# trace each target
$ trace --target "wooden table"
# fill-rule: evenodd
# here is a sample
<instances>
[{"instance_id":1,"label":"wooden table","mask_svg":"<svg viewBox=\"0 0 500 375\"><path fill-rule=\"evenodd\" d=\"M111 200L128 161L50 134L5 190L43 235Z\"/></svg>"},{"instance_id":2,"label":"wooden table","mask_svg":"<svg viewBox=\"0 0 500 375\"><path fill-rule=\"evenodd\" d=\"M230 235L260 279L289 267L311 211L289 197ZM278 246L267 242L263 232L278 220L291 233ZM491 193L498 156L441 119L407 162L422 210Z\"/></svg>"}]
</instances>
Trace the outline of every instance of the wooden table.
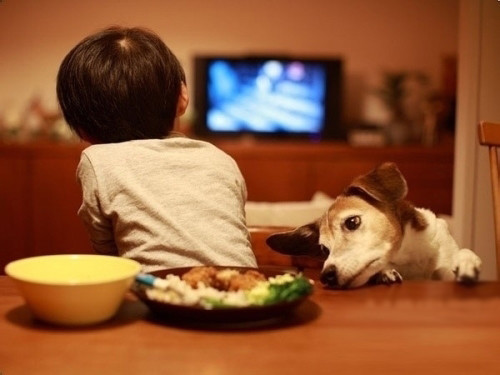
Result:
<instances>
[{"instance_id":1,"label":"wooden table","mask_svg":"<svg viewBox=\"0 0 500 375\"><path fill-rule=\"evenodd\" d=\"M500 374L500 282L485 282L471 288L444 282L405 282L401 285L368 287L349 291L327 290L316 282L314 294L289 317L279 322L233 327L193 327L155 320L142 303L129 296L116 317L104 324L87 329L65 329L53 327L33 320L9 277L0 276L0 375L34 374L38 375L79 374L238 374L312 374L421 374Z\"/></svg>"}]
</instances>

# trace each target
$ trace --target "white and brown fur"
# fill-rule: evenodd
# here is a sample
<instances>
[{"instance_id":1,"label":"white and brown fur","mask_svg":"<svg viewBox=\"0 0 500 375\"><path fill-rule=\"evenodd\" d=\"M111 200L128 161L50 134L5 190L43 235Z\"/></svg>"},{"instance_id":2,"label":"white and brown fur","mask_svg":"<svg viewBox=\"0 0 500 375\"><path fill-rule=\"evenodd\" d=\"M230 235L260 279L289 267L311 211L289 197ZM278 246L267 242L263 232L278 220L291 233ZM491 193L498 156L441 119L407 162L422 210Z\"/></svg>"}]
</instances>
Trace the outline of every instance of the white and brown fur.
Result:
<instances>
[{"instance_id":1,"label":"white and brown fur","mask_svg":"<svg viewBox=\"0 0 500 375\"><path fill-rule=\"evenodd\" d=\"M475 253L468 249L460 249L450 233L446 222L429 210L415 207L405 199L408 190L406 181L394 163L384 163L368 173L357 178L334 201L326 213L315 222L299 227L292 231L273 234L267 240L268 245L274 250L283 254L316 256L325 258L321 274L321 283L333 288L355 288L370 282L390 284L400 282L404 279L456 280L465 283L473 283L478 280L481 261Z\"/></svg>"}]
</instances>

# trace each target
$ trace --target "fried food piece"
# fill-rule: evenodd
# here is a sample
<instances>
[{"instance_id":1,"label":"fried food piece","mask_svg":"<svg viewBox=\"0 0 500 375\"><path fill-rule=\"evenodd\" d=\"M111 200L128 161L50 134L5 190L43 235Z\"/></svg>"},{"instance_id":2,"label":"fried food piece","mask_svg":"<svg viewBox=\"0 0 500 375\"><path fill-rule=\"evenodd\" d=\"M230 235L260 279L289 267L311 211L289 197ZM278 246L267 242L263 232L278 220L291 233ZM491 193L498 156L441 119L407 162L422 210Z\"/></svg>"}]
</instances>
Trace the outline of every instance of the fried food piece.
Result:
<instances>
[{"instance_id":1,"label":"fried food piece","mask_svg":"<svg viewBox=\"0 0 500 375\"><path fill-rule=\"evenodd\" d=\"M249 270L244 273L239 273L233 276L229 279L229 283L227 289L230 291L247 290L251 289L256 286L257 283L261 281L265 281L266 277L262 274L257 271L253 270Z\"/></svg>"},{"instance_id":2,"label":"fried food piece","mask_svg":"<svg viewBox=\"0 0 500 375\"><path fill-rule=\"evenodd\" d=\"M266 277L261 273L255 270L248 270L242 273L240 271L228 268L228 269L217 270L216 268L209 266L201 266L197 267L194 267L189 271L183 274L181 278L193 288L196 288L200 282L206 285L222 291L229 291L248 290L253 288L258 282L266 280Z\"/></svg>"},{"instance_id":3,"label":"fried food piece","mask_svg":"<svg viewBox=\"0 0 500 375\"><path fill-rule=\"evenodd\" d=\"M194 267L190 270L182 275L181 279L191 286L193 288L197 288L199 281L207 286L212 286L217 273L217 269L213 267L207 266L200 266L198 267Z\"/></svg>"},{"instance_id":4,"label":"fried food piece","mask_svg":"<svg viewBox=\"0 0 500 375\"><path fill-rule=\"evenodd\" d=\"M213 285L212 286L216 289L224 291L228 291L230 285L231 279L239 275L240 275L239 271L232 269L224 269L218 271L213 281Z\"/></svg>"}]
</instances>

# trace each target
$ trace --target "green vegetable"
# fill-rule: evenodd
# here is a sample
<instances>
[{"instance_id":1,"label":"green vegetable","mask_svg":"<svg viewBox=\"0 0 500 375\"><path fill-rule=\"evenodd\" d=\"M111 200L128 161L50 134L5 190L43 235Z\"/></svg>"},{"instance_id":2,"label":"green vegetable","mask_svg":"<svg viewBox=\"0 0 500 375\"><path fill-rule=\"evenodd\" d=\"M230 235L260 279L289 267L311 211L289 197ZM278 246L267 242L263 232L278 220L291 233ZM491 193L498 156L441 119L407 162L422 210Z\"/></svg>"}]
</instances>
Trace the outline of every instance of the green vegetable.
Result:
<instances>
[{"instance_id":1,"label":"green vegetable","mask_svg":"<svg viewBox=\"0 0 500 375\"><path fill-rule=\"evenodd\" d=\"M234 306L225 302L224 300L215 298L204 298L203 301L203 305L207 306L211 308L216 308L220 309L225 308L232 308L236 306Z\"/></svg>"},{"instance_id":2,"label":"green vegetable","mask_svg":"<svg viewBox=\"0 0 500 375\"><path fill-rule=\"evenodd\" d=\"M306 278L301 275L295 276L288 274L284 274L271 278L266 281L258 283L255 287L248 291L242 296L244 301L238 300L238 304L229 298L231 291L221 298L213 297L206 297L202 299L202 305L211 308L228 308L250 306L260 306L293 301L299 298L307 295L311 292L313 287L311 282Z\"/></svg>"},{"instance_id":3,"label":"green vegetable","mask_svg":"<svg viewBox=\"0 0 500 375\"><path fill-rule=\"evenodd\" d=\"M310 293L312 289L312 285L310 281L301 275L294 277L290 275L281 275L259 284L248 292L247 297L251 305L268 305L283 302L288 302L297 299Z\"/></svg>"},{"instance_id":4,"label":"green vegetable","mask_svg":"<svg viewBox=\"0 0 500 375\"><path fill-rule=\"evenodd\" d=\"M282 302L289 302L297 299L310 293L312 289L312 286L308 279L302 276L298 276L292 281L281 284L270 284L268 288L269 292L268 296L264 299L263 304L265 305L277 303Z\"/></svg>"}]
</instances>

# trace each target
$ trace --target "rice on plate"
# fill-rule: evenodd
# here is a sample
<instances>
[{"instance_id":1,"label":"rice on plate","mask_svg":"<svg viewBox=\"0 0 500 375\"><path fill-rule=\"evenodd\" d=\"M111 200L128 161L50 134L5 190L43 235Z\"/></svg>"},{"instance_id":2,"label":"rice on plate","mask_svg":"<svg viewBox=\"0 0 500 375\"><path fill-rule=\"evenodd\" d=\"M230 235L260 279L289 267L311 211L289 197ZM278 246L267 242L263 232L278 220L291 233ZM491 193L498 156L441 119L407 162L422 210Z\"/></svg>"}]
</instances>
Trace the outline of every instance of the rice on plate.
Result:
<instances>
[{"instance_id":1,"label":"rice on plate","mask_svg":"<svg viewBox=\"0 0 500 375\"><path fill-rule=\"evenodd\" d=\"M308 279L301 274L284 273L267 278L262 274L255 270L242 271L230 268L218 269L211 267L202 266L194 268L181 276L168 273L164 278L155 279L155 288L145 288L144 292L150 300L171 304L187 306L197 306L205 309L246 307L251 306L260 306L293 301L311 293L313 286L313 281Z\"/></svg>"}]
</instances>

